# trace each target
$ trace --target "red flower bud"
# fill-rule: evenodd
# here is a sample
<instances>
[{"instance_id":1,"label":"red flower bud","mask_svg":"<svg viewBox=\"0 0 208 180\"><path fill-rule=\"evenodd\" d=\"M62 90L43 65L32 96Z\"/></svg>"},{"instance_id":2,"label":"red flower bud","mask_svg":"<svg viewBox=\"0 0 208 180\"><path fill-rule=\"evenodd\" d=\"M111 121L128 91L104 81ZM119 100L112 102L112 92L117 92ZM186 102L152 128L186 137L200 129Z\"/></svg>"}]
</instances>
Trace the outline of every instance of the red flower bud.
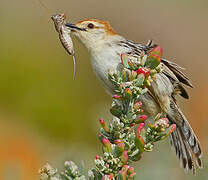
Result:
<instances>
[{"instance_id":1,"label":"red flower bud","mask_svg":"<svg viewBox=\"0 0 208 180\"><path fill-rule=\"evenodd\" d=\"M141 130L143 129L145 124L143 123L139 124L139 126L137 128L137 137L141 136L140 135Z\"/></svg>"},{"instance_id":2,"label":"red flower bud","mask_svg":"<svg viewBox=\"0 0 208 180\"><path fill-rule=\"evenodd\" d=\"M101 125L104 125L105 123L103 119L101 118L99 118L99 121Z\"/></svg>"},{"instance_id":3,"label":"red flower bud","mask_svg":"<svg viewBox=\"0 0 208 180\"><path fill-rule=\"evenodd\" d=\"M103 145L107 145L111 144L109 140L107 138L103 137L102 141Z\"/></svg>"},{"instance_id":4,"label":"red flower bud","mask_svg":"<svg viewBox=\"0 0 208 180\"><path fill-rule=\"evenodd\" d=\"M96 159L99 159L101 157L97 155L96 154Z\"/></svg>"},{"instance_id":5,"label":"red flower bud","mask_svg":"<svg viewBox=\"0 0 208 180\"><path fill-rule=\"evenodd\" d=\"M99 121L104 130L105 130L108 134L109 130L105 122L102 118L99 118Z\"/></svg>"},{"instance_id":6,"label":"red flower bud","mask_svg":"<svg viewBox=\"0 0 208 180\"><path fill-rule=\"evenodd\" d=\"M118 95L113 95L112 98L120 100L122 99L122 96Z\"/></svg>"},{"instance_id":7,"label":"red flower bud","mask_svg":"<svg viewBox=\"0 0 208 180\"><path fill-rule=\"evenodd\" d=\"M131 98L132 94L132 92L130 88L126 88L125 91L127 98Z\"/></svg>"},{"instance_id":8,"label":"red flower bud","mask_svg":"<svg viewBox=\"0 0 208 180\"><path fill-rule=\"evenodd\" d=\"M144 123L144 121L149 117L146 115L140 115L136 118L135 123Z\"/></svg>"},{"instance_id":9,"label":"red flower bud","mask_svg":"<svg viewBox=\"0 0 208 180\"><path fill-rule=\"evenodd\" d=\"M136 73L137 71L137 74L144 74L145 77L148 77L150 73L150 69L144 67L140 67L142 68L137 69Z\"/></svg>"},{"instance_id":10,"label":"red flower bud","mask_svg":"<svg viewBox=\"0 0 208 180\"><path fill-rule=\"evenodd\" d=\"M104 149L105 147L108 152L112 152L112 147L110 142L107 138L103 137L102 142L102 143L104 147Z\"/></svg>"}]
</instances>

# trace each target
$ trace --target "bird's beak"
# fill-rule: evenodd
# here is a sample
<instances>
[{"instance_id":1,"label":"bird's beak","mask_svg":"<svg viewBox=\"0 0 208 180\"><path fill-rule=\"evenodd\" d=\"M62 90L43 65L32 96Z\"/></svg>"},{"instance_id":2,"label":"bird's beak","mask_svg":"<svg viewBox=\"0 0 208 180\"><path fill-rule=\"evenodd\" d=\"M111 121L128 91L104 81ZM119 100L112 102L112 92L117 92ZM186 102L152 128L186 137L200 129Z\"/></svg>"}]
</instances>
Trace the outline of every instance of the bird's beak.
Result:
<instances>
[{"instance_id":1,"label":"bird's beak","mask_svg":"<svg viewBox=\"0 0 208 180\"><path fill-rule=\"evenodd\" d=\"M76 24L69 23L67 23L64 25L70 28L70 30L75 31L86 31L86 29L85 28L81 28L75 25Z\"/></svg>"}]
</instances>

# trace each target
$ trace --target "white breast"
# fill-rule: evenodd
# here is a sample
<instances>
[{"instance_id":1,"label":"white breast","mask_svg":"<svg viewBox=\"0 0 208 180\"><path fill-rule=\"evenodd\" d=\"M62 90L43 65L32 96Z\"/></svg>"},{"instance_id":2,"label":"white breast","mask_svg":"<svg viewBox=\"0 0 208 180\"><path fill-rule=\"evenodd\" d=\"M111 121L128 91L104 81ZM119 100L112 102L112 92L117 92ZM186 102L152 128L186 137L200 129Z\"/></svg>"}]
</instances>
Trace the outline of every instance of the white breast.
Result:
<instances>
[{"instance_id":1,"label":"white breast","mask_svg":"<svg viewBox=\"0 0 208 180\"><path fill-rule=\"evenodd\" d=\"M91 52L91 61L92 67L94 71L97 76L101 81L102 82L109 93L112 93L112 85L108 78L108 74L109 70L115 71L120 63L121 63L120 54L123 52L119 53L120 50L116 49L113 48L106 45L104 48L102 45L102 48L96 48L96 50Z\"/></svg>"}]
</instances>

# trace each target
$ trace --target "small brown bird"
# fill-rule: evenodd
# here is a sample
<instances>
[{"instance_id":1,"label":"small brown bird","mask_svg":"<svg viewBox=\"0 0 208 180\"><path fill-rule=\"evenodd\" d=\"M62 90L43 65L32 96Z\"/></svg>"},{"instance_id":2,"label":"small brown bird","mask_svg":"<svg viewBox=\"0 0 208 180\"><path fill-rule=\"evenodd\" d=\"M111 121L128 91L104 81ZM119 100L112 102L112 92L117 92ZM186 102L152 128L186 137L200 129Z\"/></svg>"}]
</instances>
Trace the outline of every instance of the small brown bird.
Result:
<instances>
[{"instance_id":1,"label":"small brown bird","mask_svg":"<svg viewBox=\"0 0 208 180\"><path fill-rule=\"evenodd\" d=\"M202 159L201 161L202 153L199 141L186 118L178 106L175 98L178 94L187 99L189 98L187 93L182 84L192 87L192 86L189 80L181 71L182 68L178 65L165 59L162 59L162 71L156 75L156 79L153 82L147 93L141 96L141 99L145 113L151 117L155 117L157 113L161 112L165 113L170 122L176 124L177 126L176 130L170 135L170 140L176 151L176 154L183 164L185 170L191 169L195 174L196 166L202 167ZM71 31L86 47L88 49L92 66L97 76L101 81L109 93L112 95L114 94L114 87L108 78L108 70L117 70L121 65L121 59L120 57L122 53L136 55L140 56L141 52L144 51L148 53L153 47L150 42L148 45L143 45L130 41L116 33L112 28L108 22L97 20L88 19L74 24L67 23L66 25Z\"/></svg>"}]
</instances>

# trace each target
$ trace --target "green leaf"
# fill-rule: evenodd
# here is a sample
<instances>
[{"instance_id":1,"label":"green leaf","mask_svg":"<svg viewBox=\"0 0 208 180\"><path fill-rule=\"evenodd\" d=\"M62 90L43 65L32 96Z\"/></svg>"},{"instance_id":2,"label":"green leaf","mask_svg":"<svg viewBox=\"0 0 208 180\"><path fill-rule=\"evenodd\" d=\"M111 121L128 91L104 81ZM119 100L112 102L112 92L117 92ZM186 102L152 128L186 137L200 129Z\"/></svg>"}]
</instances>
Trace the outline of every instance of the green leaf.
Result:
<instances>
[{"instance_id":1,"label":"green leaf","mask_svg":"<svg viewBox=\"0 0 208 180\"><path fill-rule=\"evenodd\" d=\"M143 85L145 78L144 74L139 74L137 77L135 85L139 87L143 86Z\"/></svg>"},{"instance_id":2,"label":"green leaf","mask_svg":"<svg viewBox=\"0 0 208 180\"><path fill-rule=\"evenodd\" d=\"M130 68L128 61L129 61L129 56L125 54L121 54L121 58L123 66L128 69Z\"/></svg>"},{"instance_id":3,"label":"green leaf","mask_svg":"<svg viewBox=\"0 0 208 180\"><path fill-rule=\"evenodd\" d=\"M111 114L119 118L122 114L122 112L123 114L122 107L116 104L115 105L114 104L110 110Z\"/></svg>"},{"instance_id":4,"label":"green leaf","mask_svg":"<svg viewBox=\"0 0 208 180\"><path fill-rule=\"evenodd\" d=\"M115 148L113 150L113 155L118 158L119 157L122 155L123 151L123 149L117 146L115 146Z\"/></svg>"},{"instance_id":5,"label":"green leaf","mask_svg":"<svg viewBox=\"0 0 208 180\"><path fill-rule=\"evenodd\" d=\"M160 64L161 60L160 56L156 54L155 54L148 56L147 60L145 64L145 67L147 67L151 69L154 69Z\"/></svg>"}]
</instances>

